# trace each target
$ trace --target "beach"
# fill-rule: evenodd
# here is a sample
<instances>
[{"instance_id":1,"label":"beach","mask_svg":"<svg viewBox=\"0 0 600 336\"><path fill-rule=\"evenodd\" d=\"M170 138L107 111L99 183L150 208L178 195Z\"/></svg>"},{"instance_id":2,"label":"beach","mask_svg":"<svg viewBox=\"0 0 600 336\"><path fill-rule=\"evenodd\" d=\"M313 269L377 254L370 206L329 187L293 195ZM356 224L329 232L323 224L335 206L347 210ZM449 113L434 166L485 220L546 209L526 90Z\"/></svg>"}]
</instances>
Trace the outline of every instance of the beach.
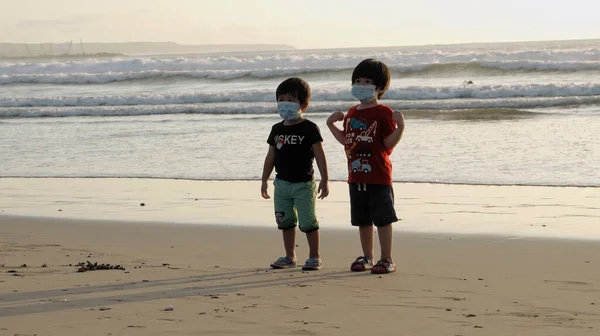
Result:
<instances>
[{"instance_id":1,"label":"beach","mask_svg":"<svg viewBox=\"0 0 600 336\"><path fill-rule=\"evenodd\" d=\"M159 335L542 335L597 335L600 324L599 296L600 230L600 122L600 40L583 40L333 49L317 49L123 56L110 58L6 60L0 66L0 164L0 336ZM394 258L398 271L383 276L349 272L350 265L361 253L357 229L350 226L347 155L328 130L325 121L332 112L346 111L358 103L350 91L353 69L360 61L373 56L387 64L393 77L381 103L405 114L406 126L402 140L391 155L396 212L400 220L394 224ZM317 202L323 269L314 272L270 270L269 265L283 254L281 234L276 228L272 201L260 197L260 181L270 127L282 120L276 112L275 88L287 78L299 76L309 82L313 94L305 116L320 128L328 164L330 196ZM297 235L297 262L302 265L308 256L307 240Z\"/></svg>"},{"instance_id":2,"label":"beach","mask_svg":"<svg viewBox=\"0 0 600 336\"><path fill-rule=\"evenodd\" d=\"M193 181L126 179L0 179L0 256L0 335L265 335L361 335L366 333L424 335L597 335L600 324L598 269L600 245L592 224L598 222L598 190L594 188L522 187L395 183L397 209L401 220L395 225L394 256L399 271L384 276L349 272L349 265L360 252L357 233L348 224L347 186L343 182L331 183L332 196L318 204L324 267L321 271L273 270L267 266L283 252L280 234L274 225L271 202L260 199L257 181ZM118 265L125 269L78 271L78 262ZM301 235L297 241L299 263L307 257L307 243Z\"/></svg>"},{"instance_id":3,"label":"beach","mask_svg":"<svg viewBox=\"0 0 600 336\"><path fill-rule=\"evenodd\" d=\"M107 178L0 178L0 214L50 217L65 219L136 221L186 224L191 225L208 224L274 228L273 201L260 197L260 181L231 181ZM439 233L499 235L517 239L525 237L538 237L585 240L600 240L600 229L597 225L600 219L600 192L597 188L530 186L457 185L428 183L394 183L395 203L399 219L395 230L435 234ZM351 230L348 185L344 182L330 182L330 194L325 200L318 200L316 206L318 219L324 229ZM269 188L272 197L273 186L271 181Z\"/></svg>"}]
</instances>

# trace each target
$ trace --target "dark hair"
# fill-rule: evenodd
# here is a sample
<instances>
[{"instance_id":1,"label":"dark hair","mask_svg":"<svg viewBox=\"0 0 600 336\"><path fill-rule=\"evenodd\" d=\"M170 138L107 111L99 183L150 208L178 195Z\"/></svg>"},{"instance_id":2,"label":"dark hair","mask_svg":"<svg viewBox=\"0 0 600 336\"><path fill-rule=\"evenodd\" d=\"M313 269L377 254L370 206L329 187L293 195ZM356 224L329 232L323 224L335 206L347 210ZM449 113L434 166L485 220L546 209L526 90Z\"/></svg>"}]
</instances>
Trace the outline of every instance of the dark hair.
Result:
<instances>
[{"instance_id":1,"label":"dark hair","mask_svg":"<svg viewBox=\"0 0 600 336\"><path fill-rule=\"evenodd\" d=\"M365 59L358 64L355 68L352 74L352 85L357 78L364 78L371 79L376 88L377 89L383 91L378 94L378 100L382 97L389 87L391 75L388 67L382 62L375 59Z\"/></svg>"},{"instance_id":2,"label":"dark hair","mask_svg":"<svg viewBox=\"0 0 600 336\"><path fill-rule=\"evenodd\" d=\"M289 78L284 81L277 87L276 92L276 99L279 99L279 96L282 95L289 94L295 96L299 101L301 106L306 105L309 103L311 96L311 90L309 84L301 78L292 77L294 78Z\"/></svg>"}]
</instances>

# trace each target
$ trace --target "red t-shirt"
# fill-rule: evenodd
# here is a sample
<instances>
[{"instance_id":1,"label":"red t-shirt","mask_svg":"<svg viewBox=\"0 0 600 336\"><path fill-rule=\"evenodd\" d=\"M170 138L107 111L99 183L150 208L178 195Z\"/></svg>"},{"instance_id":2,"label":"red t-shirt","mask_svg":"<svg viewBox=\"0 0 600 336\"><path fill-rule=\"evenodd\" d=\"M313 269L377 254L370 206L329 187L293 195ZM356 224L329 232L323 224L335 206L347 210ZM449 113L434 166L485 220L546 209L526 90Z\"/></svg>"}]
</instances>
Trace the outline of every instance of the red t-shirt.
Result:
<instances>
[{"instance_id":1,"label":"red t-shirt","mask_svg":"<svg viewBox=\"0 0 600 336\"><path fill-rule=\"evenodd\" d=\"M350 109L343 120L344 125L343 130L345 137L345 150L348 161L348 182L352 183L392 185L392 166L389 156L392 152L392 149L388 149L384 144L384 139L392 133L396 128L396 123L393 119L393 110L385 105L378 105L378 106L366 109L360 110L355 106Z\"/></svg>"}]
</instances>

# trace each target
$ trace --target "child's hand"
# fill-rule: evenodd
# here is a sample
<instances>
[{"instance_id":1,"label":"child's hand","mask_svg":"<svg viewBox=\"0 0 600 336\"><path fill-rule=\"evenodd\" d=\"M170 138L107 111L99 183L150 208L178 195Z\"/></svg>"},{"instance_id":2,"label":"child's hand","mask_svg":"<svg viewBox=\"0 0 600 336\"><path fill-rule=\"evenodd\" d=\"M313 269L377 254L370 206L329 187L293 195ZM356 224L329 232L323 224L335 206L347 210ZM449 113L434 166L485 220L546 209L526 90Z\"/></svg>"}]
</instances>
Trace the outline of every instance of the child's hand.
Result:
<instances>
[{"instance_id":1,"label":"child's hand","mask_svg":"<svg viewBox=\"0 0 600 336\"><path fill-rule=\"evenodd\" d=\"M404 121L404 115L401 113L403 112L395 111L394 111L392 119L395 121L398 127L404 126L405 122Z\"/></svg>"},{"instance_id":2,"label":"child's hand","mask_svg":"<svg viewBox=\"0 0 600 336\"><path fill-rule=\"evenodd\" d=\"M329 194L329 190L328 181L326 180L321 180L318 187L319 199L323 199L327 197Z\"/></svg>"},{"instance_id":3,"label":"child's hand","mask_svg":"<svg viewBox=\"0 0 600 336\"><path fill-rule=\"evenodd\" d=\"M342 121L344 118L344 113L340 111L336 111L338 112L335 112L330 115L327 120L327 124L329 124L331 125L338 121Z\"/></svg>"},{"instance_id":4,"label":"child's hand","mask_svg":"<svg viewBox=\"0 0 600 336\"><path fill-rule=\"evenodd\" d=\"M265 181L263 181L261 187L261 194L264 199L270 199L270 197L267 191L268 189L268 183Z\"/></svg>"}]
</instances>

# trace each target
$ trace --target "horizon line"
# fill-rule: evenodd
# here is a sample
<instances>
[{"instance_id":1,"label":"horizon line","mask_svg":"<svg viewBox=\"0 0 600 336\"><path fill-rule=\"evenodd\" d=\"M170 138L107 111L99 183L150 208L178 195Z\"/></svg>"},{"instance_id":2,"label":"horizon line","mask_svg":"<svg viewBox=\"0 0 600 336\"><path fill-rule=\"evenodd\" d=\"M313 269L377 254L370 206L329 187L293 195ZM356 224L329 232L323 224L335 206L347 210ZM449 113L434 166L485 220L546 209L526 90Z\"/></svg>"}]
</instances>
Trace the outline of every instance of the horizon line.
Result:
<instances>
[{"instance_id":1,"label":"horizon line","mask_svg":"<svg viewBox=\"0 0 600 336\"><path fill-rule=\"evenodd\" d=\"M435 43L415 44L380 45L373 46L351 47L298 47L291 44L281 43L206 43L192 44L169 41L146 41L142 40L138 41L95 42L79 42L85 44L174 44L180 46L199 46L197 47L206 46L282 46L291 47L297 50L317 50L340 49L356 49L379 48L410 47L444 46L461 45L492 44L506 44L529 43L560 42L567 42L600 41L600 38L574 38L570 39L552 39L530 40L521 40L511 41L507 40L499 41L484 41L462 42ZM54 44L62 44L69 43L72 41L56 42L6 42L0 41L0 44L29 44L33 45Z\"/></svg>"}]
</instances>

